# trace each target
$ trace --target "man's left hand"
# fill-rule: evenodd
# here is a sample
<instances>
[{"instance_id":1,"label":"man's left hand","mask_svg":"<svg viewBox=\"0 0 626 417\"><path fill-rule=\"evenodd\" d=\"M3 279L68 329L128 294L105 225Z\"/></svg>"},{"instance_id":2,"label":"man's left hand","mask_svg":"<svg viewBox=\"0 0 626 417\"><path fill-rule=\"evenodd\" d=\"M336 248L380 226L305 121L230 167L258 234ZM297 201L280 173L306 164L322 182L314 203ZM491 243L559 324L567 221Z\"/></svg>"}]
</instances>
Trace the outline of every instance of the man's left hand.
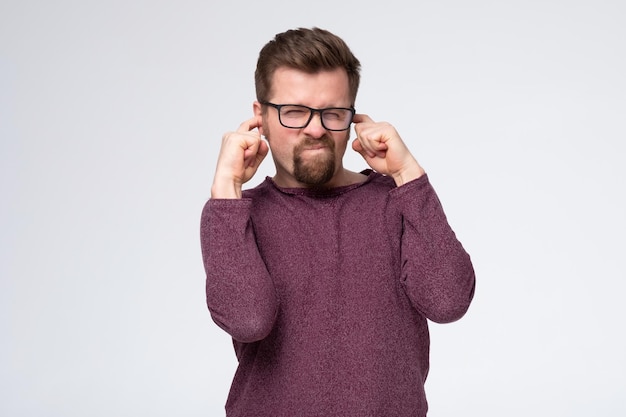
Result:
<instances>
[{"instance_id":1,"label":"man's left hand","mask_svg":"<svg viewBox=\"0 0 626 417\"><path fill-rule=\"evenodd\" d=\"M424 170L413 156L393 126L385 122L374 122L369 116L362 114L356 114L353 120L357 137L352 143L352 148L362 156L370 167L377 172L393 177L397 187L418 178L424 174Z\"/></svg>"}]
</instances>

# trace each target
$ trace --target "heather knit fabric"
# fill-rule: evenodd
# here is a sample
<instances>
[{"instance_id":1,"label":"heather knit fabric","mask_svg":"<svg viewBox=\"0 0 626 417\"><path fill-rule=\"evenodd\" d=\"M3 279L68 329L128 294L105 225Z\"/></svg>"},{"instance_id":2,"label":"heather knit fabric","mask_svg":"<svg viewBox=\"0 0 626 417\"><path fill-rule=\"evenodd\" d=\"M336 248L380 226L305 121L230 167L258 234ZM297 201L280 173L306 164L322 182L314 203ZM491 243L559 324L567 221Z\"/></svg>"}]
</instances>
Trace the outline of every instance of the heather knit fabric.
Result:
<instances>
[{"instance_id":1,"label":"heather knit fabric","mask_svg":"<svg viewBox=\"0 0 626 417\"><path fill-rule=\"evenodd\" d=\"M470 258L449 226L439 201L426 175L398 188L390 177L367 171L368 179L364 183L328 190L280 188L269 178L237 200L213 199L206 203L201 218L201 239L204 263L207 275L206 288L208 306L214 321L231 336L239 363L226 405L227 417L320 417L348 416L353 417L423 417L427 412L424 384L429 368L429 338L427 320L443 323L457 320L465 314L473 296L475 280Z\"/></svg>"}]
</instances>

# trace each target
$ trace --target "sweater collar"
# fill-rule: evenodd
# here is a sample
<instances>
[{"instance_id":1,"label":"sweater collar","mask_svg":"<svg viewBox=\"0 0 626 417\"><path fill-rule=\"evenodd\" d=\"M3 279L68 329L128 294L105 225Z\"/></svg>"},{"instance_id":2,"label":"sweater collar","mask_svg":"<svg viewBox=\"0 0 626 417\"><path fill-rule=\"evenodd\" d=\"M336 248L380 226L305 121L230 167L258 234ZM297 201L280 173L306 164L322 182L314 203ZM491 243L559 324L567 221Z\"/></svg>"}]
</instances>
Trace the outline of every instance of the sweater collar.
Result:
<instances>
[{"instance_id":1,"label":"sweater collar","mask_svg":"<svg viewBox=\"0 0 626 417\"><path fill-rule=\"evenodd\" d=\"M367 184L376 178L382 175L370 169L367 169L360 172L368 177L364 181L340 187L331 188L319 187L310 188L306 187L291 188L278 186L271 177L267 176L265 182L280 192L286 194L298 196L304 196L321 198L328 197L334 197L343 194Z\"/></svg>"}]
</instances>

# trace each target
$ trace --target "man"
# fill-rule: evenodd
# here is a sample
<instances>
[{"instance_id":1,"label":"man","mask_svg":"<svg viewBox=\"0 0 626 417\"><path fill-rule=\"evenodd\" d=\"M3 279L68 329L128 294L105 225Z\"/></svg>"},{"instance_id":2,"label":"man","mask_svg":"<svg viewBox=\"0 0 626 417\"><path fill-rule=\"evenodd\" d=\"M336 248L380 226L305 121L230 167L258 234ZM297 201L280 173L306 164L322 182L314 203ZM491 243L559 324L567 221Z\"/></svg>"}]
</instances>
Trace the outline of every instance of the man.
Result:
<instances>
[{"instance_id":1,"label":"man","mask_svg":"<svg viewBox=\"0 0 626 417\"><path fill-rule=\"evenodd\" d=\"M292 30L279 34L261 50L255 75L257 99L253 105L254 116L223 137L209 202L204 207L201 222L201 241L205 268L207 301L213 320L232 337L239 364L226 405L227 416L353 416L425 416L428 409L423 387L429 368L429 339L427 321L450 322L464 316L473 296L475 280L471 261L448 224L439 201L426 174L393 127L353 111L359 83L360 64L343 41L327 31L315 28ZM352 173L342 163L353 122L357 138L351 144L371 169ZM242 191L242 185L251 179L270 149L277 173L255 188Z\"/></svg>"}]
</instances>

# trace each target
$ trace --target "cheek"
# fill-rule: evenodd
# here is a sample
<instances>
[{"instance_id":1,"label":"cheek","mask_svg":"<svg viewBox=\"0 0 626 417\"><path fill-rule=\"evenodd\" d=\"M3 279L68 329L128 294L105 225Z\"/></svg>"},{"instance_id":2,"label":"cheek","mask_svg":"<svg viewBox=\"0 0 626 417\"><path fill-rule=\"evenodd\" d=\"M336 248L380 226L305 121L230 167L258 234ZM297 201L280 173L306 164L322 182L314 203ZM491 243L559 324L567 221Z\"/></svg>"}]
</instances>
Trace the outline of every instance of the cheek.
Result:
<instances>
[{"instance_id":1,"label":"cheek","mask_svg":"<svg viewBox=\"0 0 626 417\"><path fill-rule=\"evenodd\" d=\"M286 135L282 134L280 127L276 127L270 128L270 125L264 125L263 135L267 141L271 152L275 159L283 161L289 159L293 156L293 140Z\"/></svg>"},{"instance_id":2,"label":"cheek","mask_svg":"<svg viewBox=\"0 0 626 417\"><path fill-rule=\"evenodd\" d=\"M338 132L338 134L334 137L336 149L342 153L346 150L347 146L350 136L350 132L349 130L345 132Z\"/></svg>"}]
</instances>

